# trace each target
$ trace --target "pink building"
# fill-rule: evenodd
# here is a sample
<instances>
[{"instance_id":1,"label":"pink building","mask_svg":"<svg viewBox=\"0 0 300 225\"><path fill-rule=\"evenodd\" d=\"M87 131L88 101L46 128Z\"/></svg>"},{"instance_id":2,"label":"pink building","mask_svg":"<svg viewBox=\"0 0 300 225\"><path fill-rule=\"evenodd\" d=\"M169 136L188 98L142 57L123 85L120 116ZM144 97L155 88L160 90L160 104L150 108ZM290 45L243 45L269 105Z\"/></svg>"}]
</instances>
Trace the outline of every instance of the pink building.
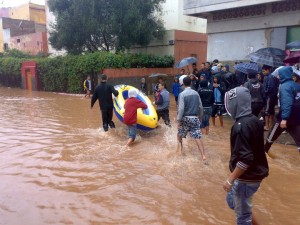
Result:
<instances>
[{"instance_id":1,"label":"pink building","mask_svg":"<svg viewBox=\"0 0 300 225\"><path fill-rule=\"evenodd\" d=\"M45 32L41 32L37 33L34 33L18 36L11 37L10 44L10 48L13 49L17 49L24 52L31 54L31 55L35 55L42 52L45 54L48 54L48 50L47 33Z\"/></svg>"}]
</instances>

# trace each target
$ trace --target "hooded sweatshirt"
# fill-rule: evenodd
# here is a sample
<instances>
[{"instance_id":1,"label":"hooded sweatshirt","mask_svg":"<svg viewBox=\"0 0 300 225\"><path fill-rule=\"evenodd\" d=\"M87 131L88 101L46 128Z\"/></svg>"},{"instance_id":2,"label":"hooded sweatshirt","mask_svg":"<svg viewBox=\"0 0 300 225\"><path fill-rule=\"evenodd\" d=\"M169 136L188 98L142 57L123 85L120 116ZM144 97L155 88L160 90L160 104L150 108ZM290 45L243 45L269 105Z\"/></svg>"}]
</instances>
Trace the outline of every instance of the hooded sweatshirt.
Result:
<instances>
[{"instance_id":1,"label":"hooded sweatshirt","mask_svg":"<svg viewBox=\"0 0 300 225\"><path fill-rule=\"evenodd\" d=\"M143 102L137 99L137 91L134 89L130 89L128 92L128 99L126 100L124 105L125 111L123 119L124 123L129 126L137 123L137 109L139 108L146 109L147 107L147 105Z\"/></svg>"},{"instance_id":2,"label":"hooded sweatshirt","mask_svg":"<svg viewBox=\"0 0 300 225\"><path fill-rule=\"evenodd\" d=\"M281 84L279 93L280 99L281 117L283 120L287 120L287 125L289 126L300 125L300 85L296 83L292 80L293 71L293 67L286 66L279 69L279 74L280 82Z\"/></svg>"},{"instance_id":3,"label":"hooded sweatshirt","mask_svg":"<svg viewBox=\"0 0 300 225\"><path fill-rule=\"evenodd\" d=\"M267 176L269 171L268 164L264 150L264 132L263 123L255 116L251 112L251 97L248 89L244 87L237 87L225 93L225 106L228 113L235 121L235 122L231 129L230 143L231 145L231 154L229 166L231 172L237 167L246 171L237 179L247 181L260 181Z\"/></svg>"}]
</instances>

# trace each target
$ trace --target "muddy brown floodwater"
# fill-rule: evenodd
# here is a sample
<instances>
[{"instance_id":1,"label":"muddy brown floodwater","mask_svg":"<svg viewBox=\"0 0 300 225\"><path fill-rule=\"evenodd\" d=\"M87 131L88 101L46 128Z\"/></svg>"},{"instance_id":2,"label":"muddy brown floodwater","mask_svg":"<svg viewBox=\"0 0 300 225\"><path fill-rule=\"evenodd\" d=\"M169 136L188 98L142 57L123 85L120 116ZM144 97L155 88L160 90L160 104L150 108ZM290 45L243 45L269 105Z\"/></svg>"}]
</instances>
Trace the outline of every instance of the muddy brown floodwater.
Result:
<instances>
[{"instance_id":1,"label":"muddy brown floodwater","mask_svg":"<svg viewBox=\"0 0 300 225\"><path fill-rule=\"evenodd\" d=\"M121 148L127 141L127 128L114 117L117 128L106 133L101 130L101 121L98 103L90 111L90 99L84 99L82 95L71 95L41 92L28 92L24 90L0 87L0 225L59 225L74 224L78 225L95 224L203 224L230 225L235 224L235 215L227 206L222 185L229 173L228 167L229 153L229 135L232 122L231 118L225 118L225 128L212 127L210 135L203 138L210 165L204 165L201 161L195 143L189 138L183 141L187 156L182 156L176 153L176 127L168 128L164 125L150 133L139 132L136 143L128 149ZM300 225L300 156L295 146L275 144L272 150L277 157L269 160L270 174L264 181L254 199L254 213L262 225ZM170 113L173 125L176 112L173 97Z\"/></svg>"}]
</instances>

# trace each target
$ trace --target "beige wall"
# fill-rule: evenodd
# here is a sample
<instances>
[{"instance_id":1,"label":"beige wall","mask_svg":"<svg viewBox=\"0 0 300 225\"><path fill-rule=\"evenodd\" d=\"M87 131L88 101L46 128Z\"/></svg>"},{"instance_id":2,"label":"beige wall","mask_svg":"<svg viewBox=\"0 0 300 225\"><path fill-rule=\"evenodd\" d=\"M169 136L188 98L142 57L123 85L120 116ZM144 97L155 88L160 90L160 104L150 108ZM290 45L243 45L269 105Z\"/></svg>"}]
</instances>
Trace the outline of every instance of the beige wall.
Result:
<instances>
[{"instance_id":1,"label":"beige wall","mask_svg":"<svg viewBox=\"0 0 300 225\"><path fill-rule=\"evenodd\" d=\"M30 20L29 5L30 4L23 4L25 5L20 5L22 6L10 8L9 13L9 17L13 19L28 20Z\"/></svg>"},{"instance_id":2,"label":"beige wall","mask_svg":"<svg viewBox=\"0 0 300 225\"><path fill-rule=\"evenodd\" d=\"M10 8L9 16L14 19L27 20L33 21L36 23L42 24L46 24L46 19L45 6L29 3L30 4L25 4L18 7L16 7Z\"/></svg>"}]
</instances>

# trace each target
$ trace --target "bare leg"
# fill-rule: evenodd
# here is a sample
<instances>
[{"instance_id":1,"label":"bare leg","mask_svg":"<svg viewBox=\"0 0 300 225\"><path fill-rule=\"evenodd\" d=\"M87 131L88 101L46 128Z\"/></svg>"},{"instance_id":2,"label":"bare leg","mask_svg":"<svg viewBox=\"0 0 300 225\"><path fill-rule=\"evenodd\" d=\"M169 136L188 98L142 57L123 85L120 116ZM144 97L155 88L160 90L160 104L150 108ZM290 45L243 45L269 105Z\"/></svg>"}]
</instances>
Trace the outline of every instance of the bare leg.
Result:
<instances>
[{"instance_id":1,"label":"bare leg","mask_svg":"<svg viewBox=\"0 0 300 225\"><path fill-rule=\"evenodd\" d=\"M252 212L252 225L259 225L259 224L253 214Z\"/></svg>"},{"instance_id":2,"label":"bare leg","mask_svg":"<svg viewBox=\"0 0 300 225\"><path fill-rule=\"evenodd\" d=\"M215 125L215 117L210 117L212 118L212 123L214 127Z\"/></svg>"},{"instance_id":3,"label":"bare leg","mask_svg":"<svg viewBox=\"0 0 300 225\"><path fill-rule=\"evenodd\" d=\"M177 134L177 139L180 146L181 154L184 155L182 141L182 137L178 135Z\"/></svg>"},{"instance_id":4,"label":"bare leg","mask_svg":"<svg viewBox=\"0 0 300 225\"><path fill-rule=\"evenodd\" d=\"M206 129L206 133L208 136L209 132L209 126L208 126L204 129Z\"/></svg>"},{"instance_id":5,"label":"bare leg","mask_svg":"<svg viewBox=\"0 0 300 225\"><path fill-rule=\"evenodd\" d=\"M201 128L201 132L206 135L207 133L207 132L206 128Z\"/></svg>"},{"instance_id":6,"label":"bare leg","mask_svg":"<svg viewBox=\"0 0 300 225\"><path fill-rule=\"evenodd\" d=\"M220 126L223 127L223 120L222 115L219 116Z\"/></svg>"},{"instance_id":7,"label":"bare leg","mask_svg":"<svg viewBox=\"0 0 300 225\"><path fill-rule=\"evenodd\" d=\"M204 151L204 147L203 143L201 139L195 139L196 142L199 150L202 156L202 160L205 161L206 159L205 152Z\"/></svg>"},{"instance_id":8,"label":"bare leg","mask_svg":"<svg viewBox=\"0 0 300 225\"><path fill-rule=\"evenodd\" d=\"M270 116L265 116L265 130L269 130L270 128Z\"/></svg>"},{"instance_id":9,"label":"bare leg","mask_svg":"<svg viewBox=\"0 0 300 225\"><path fill-rule=\"evenodd\" d=\"M133 138L129 138L127 142L126 147L133 143L134 141L134 139Z\"/></svg>"}]
</instances>

